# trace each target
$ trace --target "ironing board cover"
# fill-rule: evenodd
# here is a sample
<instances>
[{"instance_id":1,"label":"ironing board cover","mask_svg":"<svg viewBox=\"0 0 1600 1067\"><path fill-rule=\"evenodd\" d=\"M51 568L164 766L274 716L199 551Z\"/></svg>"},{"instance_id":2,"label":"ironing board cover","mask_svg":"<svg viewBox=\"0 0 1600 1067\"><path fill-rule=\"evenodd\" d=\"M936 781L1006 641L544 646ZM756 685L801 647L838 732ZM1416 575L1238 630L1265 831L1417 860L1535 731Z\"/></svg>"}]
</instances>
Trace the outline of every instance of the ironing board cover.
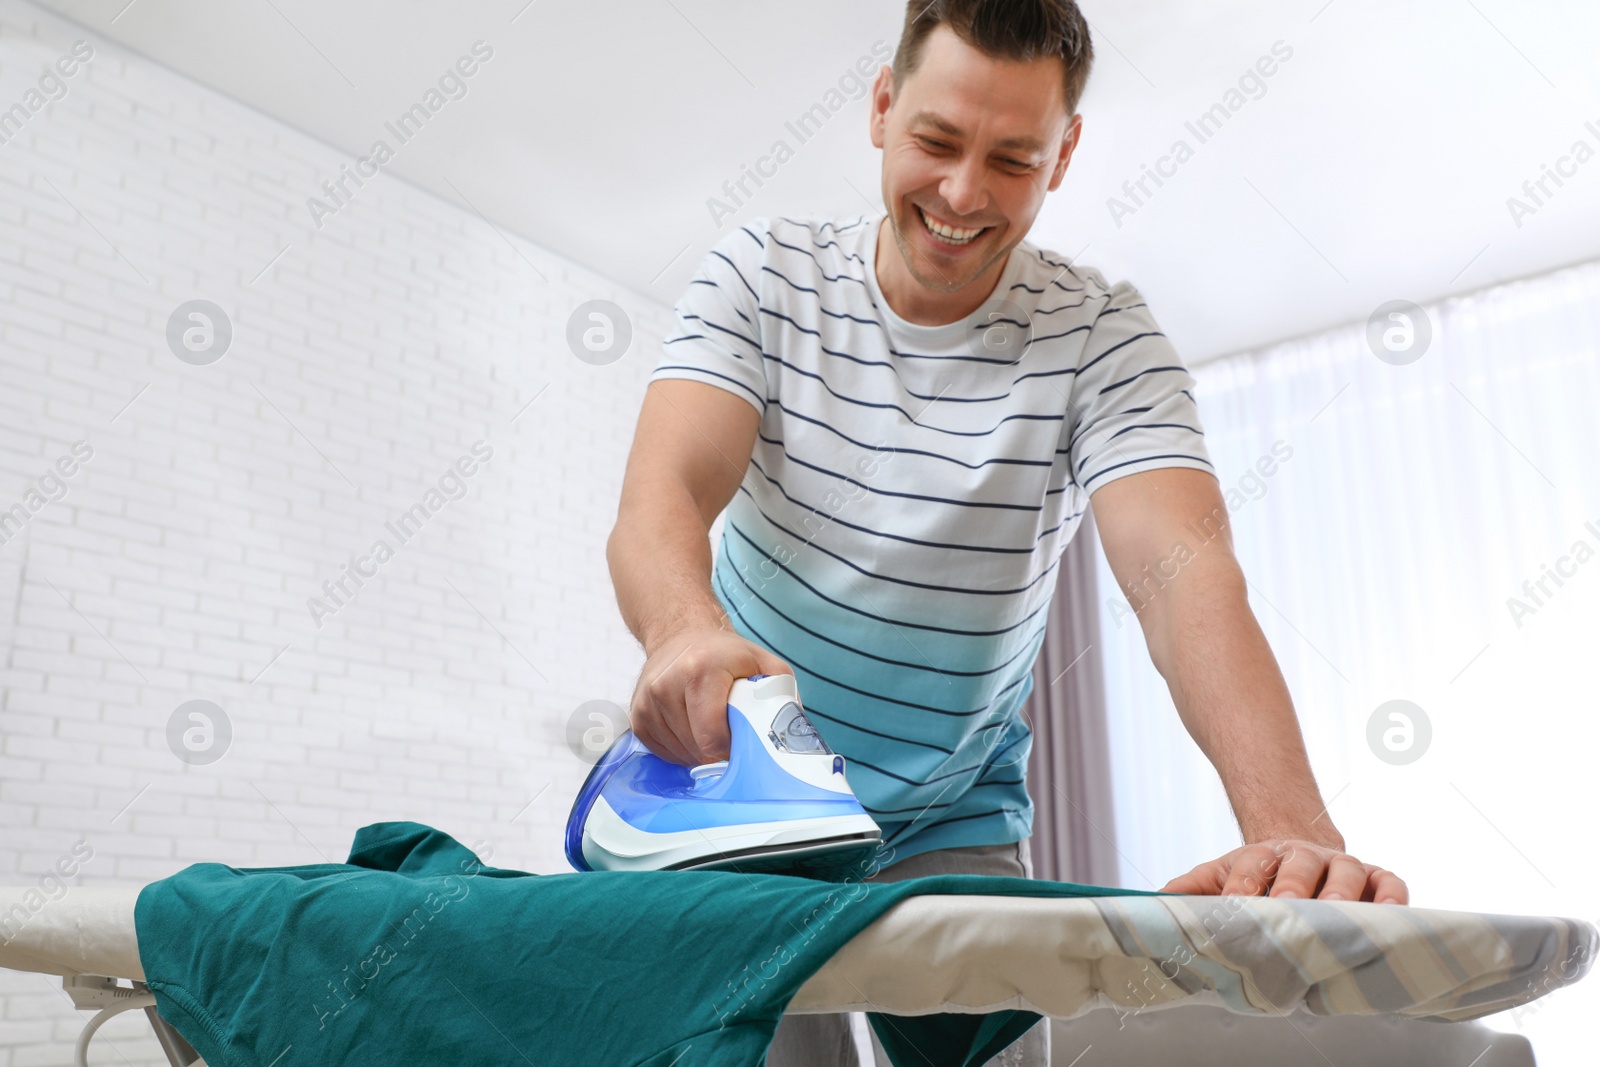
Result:
<instances>
[{"instance_id":1,"label":"ironing board cover","mask_svg":"<svg viewBox=\"0 0 1600 1067\"><path fill-rule=\"evenodd\" d=\"M742 1067L762 1063L783 1010L802 984L841 947L893 905L916 893L1057 896L1157 895L1140 891L976 875L945 875L888 883L823 883L795 877L721 872L593 872L542 876L488 866L447 834L416 822L389 822L358 830L347 864L238 869L215 863L196 864L142 889L134 909L140 960L159 1010L213 1067L295 1067L302 1064L395 1063L498 1067L506 1064ZM869 1019L897 1067L964 1067L984 1063L1041 1018L1029 1011Z\"/></svg>"}]
</instances>

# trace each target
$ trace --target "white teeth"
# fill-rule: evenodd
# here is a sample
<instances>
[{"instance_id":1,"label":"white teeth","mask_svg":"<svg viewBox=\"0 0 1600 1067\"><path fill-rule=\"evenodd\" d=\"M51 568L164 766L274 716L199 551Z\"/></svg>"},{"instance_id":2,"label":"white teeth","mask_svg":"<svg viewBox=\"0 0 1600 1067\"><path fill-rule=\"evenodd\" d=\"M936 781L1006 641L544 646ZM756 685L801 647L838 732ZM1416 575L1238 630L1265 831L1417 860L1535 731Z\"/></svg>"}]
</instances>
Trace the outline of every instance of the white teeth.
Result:
<instances>
[{"instance_id":1,"label":"white teeth","mask_svg":"<svg viewBox=\"0 0 1600 1067\"><path fill-rule=\"evenodd\" d=\"M935 221L923 210L919 207L919 212L926 226L933 232L950 243L959 244L964 244L969 242L985 229L958 229L947 226Z\"/></svg>"}]
</instances>

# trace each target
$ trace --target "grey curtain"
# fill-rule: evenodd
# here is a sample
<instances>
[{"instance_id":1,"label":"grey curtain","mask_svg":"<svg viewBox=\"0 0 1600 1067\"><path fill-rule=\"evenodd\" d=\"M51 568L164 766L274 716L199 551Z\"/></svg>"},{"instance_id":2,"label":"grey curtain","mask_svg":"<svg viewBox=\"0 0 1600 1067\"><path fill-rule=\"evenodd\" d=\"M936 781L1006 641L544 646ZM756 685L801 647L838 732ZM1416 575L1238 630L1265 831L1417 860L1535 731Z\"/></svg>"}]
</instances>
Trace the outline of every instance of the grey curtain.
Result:
<instances>
[{"instance_id":1,"label":"grey curtain","mask_svg":"<svg viewBox=\"0 0 1600 1067\"><path fill-rule=\"evenodd\" d=\"M1118 882L1104 679L1100 650L1099 616L1096 566L1100 545L1091 510L1063 553L1044 641L1034 666L1032 691L1022 710L1034 737L1026 778L1035 809L1031 847L1035 878L1113 886Z\"/></svg>"}]
</instances>

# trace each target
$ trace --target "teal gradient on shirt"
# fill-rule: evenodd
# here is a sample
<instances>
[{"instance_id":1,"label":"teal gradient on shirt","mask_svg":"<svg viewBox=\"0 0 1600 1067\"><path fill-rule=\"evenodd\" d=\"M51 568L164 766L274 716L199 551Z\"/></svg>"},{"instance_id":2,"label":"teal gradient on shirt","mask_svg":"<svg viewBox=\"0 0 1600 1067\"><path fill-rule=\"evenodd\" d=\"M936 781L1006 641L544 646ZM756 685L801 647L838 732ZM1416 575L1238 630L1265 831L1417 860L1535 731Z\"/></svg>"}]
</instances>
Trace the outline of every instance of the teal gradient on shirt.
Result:
<instances>
[{"instance_id":1,"label":"teal gradient on shirt","mask_svg":"<svg viewBox=\"0 0 1600 1067\"><path fill-rule=\"evenodd\" d=\"M713 576L713 587L739 634L783 657L795 673L801 700L826 743L847 759L847 780L901 859L932 849L1017 841L1031 834L1033 806L1024 781L1032 738L1019 713L1033 687L1032 669L1043 634L1045 611L1000 635L978 636L886 624L829 602L806 585L828 588L828 559L812 552L790 559L774 545L760 554L733 527L755 538L768 526L744 497L729 506ZM904 609L904 599L860 597L858 580L839 580L830 597L869 612L891 605ZM961 620L929 612L925 623L956 630ZM792 572L804 567L804 584Z\"/></svg>"}]
</instances>

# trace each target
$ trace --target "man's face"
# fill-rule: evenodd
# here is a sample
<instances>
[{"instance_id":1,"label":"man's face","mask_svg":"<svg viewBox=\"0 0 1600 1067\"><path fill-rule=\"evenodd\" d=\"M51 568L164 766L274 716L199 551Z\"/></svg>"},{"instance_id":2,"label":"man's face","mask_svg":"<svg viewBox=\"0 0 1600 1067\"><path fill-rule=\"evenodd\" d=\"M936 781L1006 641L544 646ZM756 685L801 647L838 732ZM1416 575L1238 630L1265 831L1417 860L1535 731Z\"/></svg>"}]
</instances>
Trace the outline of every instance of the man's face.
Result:
<instances>
[{"instance_id":1,"label":"man's face","mask_svg":"<svg viewBox=\"0 0 1600 1067\"><path fill-rule=\"evenodd\" d=\"M942 24L924 40L919 66L892 98L891 71L882 69L875 85L871 130L874 145L883 149L882 194L904 264L916 281L938 292L955 292L975 281L1026 237L1046 193L1058 187L1078 138L1082 120L1065 114L1062 63L1057 57L1024 62L994 60L968 45Z\"/></svg>"}]
</instances>

